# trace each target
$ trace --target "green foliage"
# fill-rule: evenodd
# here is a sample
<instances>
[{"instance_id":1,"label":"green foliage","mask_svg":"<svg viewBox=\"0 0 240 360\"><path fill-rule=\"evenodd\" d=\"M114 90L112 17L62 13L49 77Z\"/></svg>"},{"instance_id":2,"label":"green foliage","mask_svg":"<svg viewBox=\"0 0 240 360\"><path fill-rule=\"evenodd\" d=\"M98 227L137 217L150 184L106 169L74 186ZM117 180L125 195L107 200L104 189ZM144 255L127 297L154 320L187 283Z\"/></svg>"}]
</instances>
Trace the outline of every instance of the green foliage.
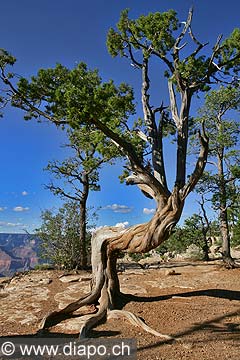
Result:
<instances>
[{"instance_id":1,"label":"green foliage","mask_svg":"<svg viewBox=\"0 0 240 360\"><path fill-rule=\"evenodd\" d=\"M47 263L42 263L44 264L37 264L34 268L34 270L41 270L39 271L51 270L55 268L51 265Z\"/></svg>"},{"instance_id":2,"label":"green foliage","mask_svg":"<svg viewBox=\"0 0 240 360\"><path fill-rule=\"evenodd\" d=\"M1 48L0 49L0 67L1 69L5 69L6 66L9 65L13 66L16 61L16 58L10 54L10 53L5 50ZM11 79L11 74L10 77Z\"/></svg>"},{"instance_id":3,"label":"green foliage","mask_svg":"<svg viewBox=\"0 0 240 360\"><path fill-rule=\"evenodd\" d=\"M111 81L104 83L100 77L97 70L92 70L88 69L86 64L80 62L76 67L71 70L58 63L54 69L40 69L37 76L33 76L30 81L22 77L18 84L18 90L12 98L12 105L25 110L25 119L46 117L57 125L69 125L72 129L79 130L79 142L81 142L82 149L88 150L92 144L98 153L102 156L110 159L116 156L124 156L120 147L117 148L110 139L112 133L122 137L133 146L137 154L141 155L144 147L143 142L127 125L127 121L129 116L135 113L133 90L130 86L124 83L117 86ZM95 119L102 124L99 129L93 124ZM106 135L101 127L107 127L107 132L111 135ZM90 165L85 162L86 167Z\"/></svg>"},{"instance_id":4,"label":"green foliage","mask_svg":"<svg viewBox=\"0 0 240 360\"><path fill-rule=\"evenodd\" d=\"M16 58L14 57L9 53L5 50L0 48L0 70L2 74L3 72L5 76L5 82L8 82L13 76L13 74L14 73L10 72L5 73L5 70L8 65L13 66L16 61ZM6 90L1 88L0 91L0 117L4 116L1 110L2 109L3 109L8 102L9 100L9 95L6 91ZM0 74L0 79L3 79L1 75ZM2 96L1 94L2 92Z\"/></svg>"},{"instance_id":5,"label":"green foliage","mask_svg":"<svg viewBox=\"0 0 240 360\"><path fill-rule=\"evenodd\" d=\"M62 161L53 161L49 162L45 170L49 171L58 180L64 180L64 184L57 186L52 183L46 187L56 195L58 195L79 201L87 201L88 195L90 190L95 191L100 191L99 178L99 170L104 163L108 162L113 164L116 157L121 156L116 146L99 131L93 127L89 126L82 126L81 129L73 130L68 129L67 133L70 142L64 146L68 148L72 151L72 156Z\"/></svg>"},{"instance_id":6,"label":"green foliage","mask_svg":"<svg viewBox=\"0 0 240 360\"><path fill-rule=\"evenodd\" d=\"M200 43L193 34L191 25L192 17L192 10L190 10L186 23L178 20L176 12L172 10L141 15L135 20L129 18L129 10L124 10L121 14L117 27L109 31L107 41L109 51L112 56L120 55L128 58L133 66L142 70L142 95L144 118L141 123L128 122L128 118L135 113L133 90L130 86L124 83L117 86L111 81L103 82L97 71L88 69L87 65L81 62L71 70L58 63L53 69L42 69L29 80L21 78L16 89L12 88L3 72L1 79L11 87L13 94L12 105L25 110L25 119L45 117L56 124L69 126L74 129L85 130L91 134L93 143L97 144L97 152L104 156L114 150L106 145L106 139L112 141L117 147L118 156L128 157L129 163L122 177L127 177L128 171L141 173L146 172L148 177L155 176L159 183L162 192L169 193L166 176L162 137L169 135L177 135L178 141L176 183L185 186L186 150L191 119L189 115L192 96L199 91L207 91L212 83L221 80L217 78L217 74L233 76L238 71L240 54L239 39L239 29L235 29L228 39L222 42L219 40L211 50L205 51L207 44ZM171 86L170 95L170 107L171 116L166 116L167 110L163 105L155 107L150 104L150 72L151 60L154 56L159 62L159 71L163 72L167 69L166 75ZM8 64L13 64L14 60L3 54L4 67ZM225 137L227 132L226 127L222 125L221 137L224 142L228 141ZM92 160L88 159L87 168L92 166ZM89 145L83 139L84 147ZM159 119L155 118L160 113Z\"/></svg>"},{"instance_id":7,"label":"green foliage","mask_svg":"<svg viewBox=\"0 0 240 360\"><path fill-rule=\"evenodd\" d=\"M239 247L240 245L240 217L239 208L238 210L238 218L236 223L233 227L233 235L231 241L231 243L233 247Z\"/></svg>"},{"instance_id":8,"label":"green foliage","mask_svg":"<svg viewBox=\"0 0 240 360\"><path fill-rule=\"evenodd\" d=\"M121 84L117 88L112 81L103 84L97 70L89 70L85 63L79 63L74 69L70 70L58 63L54 69L40 69L37 76L33 76L30 81L24 78L20 79L18 89L22 96L30 101L33 106L41 106L43 110L57 122L66 121L72 128L78 128L83 124L91 124L91 119L95 117L106 123L113 128L121 127L121 122L125 122L128 115L134 113L133 94L132 88L125 84ZM27 110L25 118L39 117L39 114L30 107ZM25 107L20 98L16 95L13 101L13 105L19 107Z\"/></svg>"},{"instance_id":9,"label":"green foliage","mask_svg":"<svg viewBox=\"0 0 240 360\"><path fill-rule=\"evenodd\" d=\"M202 90L202 91L206 91L210 90L210 86L208 86L204 80L204 78L207 72L210 59L206 59L206 57L204 56L200 56L197 58L193 56L189 56L188 58L183 60L184 61L180 61L177 67L177 71L176 73L178 77L180 74L185 83L189 86L194 85L192 84L202 83L200 87L198 88ZM176 84L176 76L173 76L173 80Z\"/></svg>"},{"instance_id":10,"label":"green foliage","mask_svg":"<svg viewBox=\"0 0 240 360\"><path fill-rule=\"evenodd\" d=\"M151 13L146 16L141 16L135 20L130 20L128 16L129 10L127 9L121 12L120 20L117 25L118 32L111 28L109 31L107 39L107 44L109 52L114 57L118 55L124 56L125 42L129 41L135 49L140 49L140 43L144 43L146 47L151 46L159 51L164 56L172 47L174 43L173 31L177 30L180 27L174 10L169 10L168 12L160 13Z\"/></svg>"},{"instance_id":11,"label":"green foliage","mask_svg":"<svg viewBox=\"0 0 240 360\"><path fill-rule=\"evenodd\" d=\"M240 88L229 86L225 87L221 86L218 90L214 90L206 95L205 105L200 111L201 117L196 121L204 122L205 129L209 136L209 160L211 164L216 166L205 172L197 185L197 191L203 194L208 192L215 209L219 209L221 205L229 207L231 205L236 194L235 182L240 179L240 157L239 142L240 124L237 117L240 106ZM236 121L228 117L228 113L232 116L236 115Z\"/></svg>"},{"instance_id":12,"label":"green foliage","mask_svg":"<svg viewBox=\"0 0 240 360\"><path fill-rule=\"evenodd\" d=\"M150 253L129 253L130 258L134 261L136 262L140 262L139 261L148 257L150 257Z\"/></svg>"},{"instance_id":13,"label":"green foliage","mask_svg":"<svg viewBox=\"0 0 240 360\"><path fill-rule=\"evenodd\" d=\"M164 255L164 253L169 252L179 254L185 252L189 244L187 239L184 236L184 234L182 228L178 226L177 225L167 241L160 245L156 250L160 255Z\"/></svg>"},{"instance_id":14,"label":"green foliage","mask_svg":"<svg viewBox=\"0 0 240 360\"><path fill-rule=\"evenodd\" d=\"M182 227L178 226L174 229L173 233L170 235L169 239L158 248L157 252L162 255L166 252L172 252L170 253L180 254L185 253L192 244L196 245L200 249L204 249L205 245L204 237L203 232L203 228L202 220L201 216L197 214L193 214L193 215L185 220ZM210 223L210 228L208 232L208 236L216 234L216 228L214 223Z\"/></svg>"},{"instance_id":15,"label":"green foliage","mask_svg":"<svg viewBox=\"0 0 240 360\"><path fill-rule=\"evenodd\" d=\"M42 223L39 229L36 229L36 234L41 240L40 250L41 256L43 259L60 268L71 269L77 268L79 265L79 256L80 258L79 249L79 237L80 233L79 224L79 216L80 216L78 203L73 201L65 203L56 213L50 210L43 211L41 215ZM90 236L88 233L88 247L90 250Z\"/></svg>"},{"instance_id":16,"label":"green foliage","mask_svg":"<svg viewBox=\"0 0 240 360\"><path fill-rule=\"evenodd\" d=\"M240 29L236 27L230 35L223 43L221 47L218 56L219 60L220 58L220 63L221 63L225 66L225 70L226 72L230 70L235 62L233 70L236 74L239 71L240 67L240 56L239 58L240 50Z\"/></svg>"},{"instance_id":17,"label":"green foliage","mask_svg":"<svg viewBox=\"0 0 240 360\"><path fill-rule=\"evenodd\" d=\"M161 13L159 12L143 15L134 20L129 18L129 10L125 9L121 14L116 31L112 28L108 32L107 43L109 53L114 57L118 55L130 58L137 67L141 67L141 55L133 55L138 49L144 58L155 56L164 61L168 68L164 73L166 77L171 79L177 86L178 90L183 85L198 91L210 91L211 77L216 75L221 67L221 72L225 75L229 75L232 69L234 74L238 74L240 61L240 48L239 43L240 33L240 29L235 29L230 36L221 43L215 44L213 55L199 55L199 51L207 45L201 43L193 36L191 28L186 32L177 17L177 13L173 10ZM188 47L190 54L182 58L179 55L180 50L188 44L189 39L183 40L189 33L196 49L191 52L192 48ZM217 67L214 61L218 63Z\"/></svg>"}]
</instances>

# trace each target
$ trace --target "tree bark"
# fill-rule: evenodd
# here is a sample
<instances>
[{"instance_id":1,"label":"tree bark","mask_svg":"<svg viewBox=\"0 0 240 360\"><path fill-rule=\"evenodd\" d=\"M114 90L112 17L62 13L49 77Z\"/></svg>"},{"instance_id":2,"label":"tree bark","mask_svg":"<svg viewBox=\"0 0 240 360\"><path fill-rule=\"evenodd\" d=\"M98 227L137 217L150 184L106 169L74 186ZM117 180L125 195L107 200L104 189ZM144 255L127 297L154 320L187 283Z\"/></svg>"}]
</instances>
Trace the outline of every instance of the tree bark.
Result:
<instances>
[{"instance_id":1,"label":"tree bark","mask_svg":"<svg viewBox=\"0 0 240 360\"><path fill-rule=\"evenodd\" d=\"M203 217L201 217L202 231L204 244L202 250L203 248L204 255L204 259L205 261L209 261L209 246L207 234L209 230L210 226L210 224L209 220L207 216L206 210L204 204L205 202L204 197L202 194L202 199L199 203L202 211Z\"/></svg>"},{"instance_id":2,"label":"tree bark","mask_svg":"<svg viewBox=\"0 0 240 360\"><path fill-rule=\"evenodd\" d=\"M89 190L89 180L87 174L83 172L82 177L83 188L80 203L80 220L79 227L80 225L79 244L79 256L80 268L85 269L87 268L87 252L86 245L87 247L86 240L86 225L87 221L86 217L87 207L86 209Z\"/></svg>"},{"instance_id":3,"label":"tree bark","mask_svg":"<svg viewBox=\"0 0 240 360\"><path fill-rule=\"evenodd\" d=\"M87 261L86 242L86 203L85 201L81 201L80 204L80 218L79 225L80 227L79 232L80 230L79 239L79 258L80 268L82 269L86 269L87 267Z\"/></svg>"},{"instance_id":4,"label":"tree bark","mask_svg":"<svg viewBox=\"0 0 240 360\"><path fill-rule=\"evenodd\" d=\"M220 225L220 230L222 241L222 252L223 260L226 265L226 266L231 268L235 266L235 264L234 260L231 255L230 242L230 236L228 223L227 204L226 183L224 178L223 155L223 150L219 148L218 155L218 171L219 191L220 189L219 198L219 207L220 215L219 213Z\"/></svg>"}]
</instances>

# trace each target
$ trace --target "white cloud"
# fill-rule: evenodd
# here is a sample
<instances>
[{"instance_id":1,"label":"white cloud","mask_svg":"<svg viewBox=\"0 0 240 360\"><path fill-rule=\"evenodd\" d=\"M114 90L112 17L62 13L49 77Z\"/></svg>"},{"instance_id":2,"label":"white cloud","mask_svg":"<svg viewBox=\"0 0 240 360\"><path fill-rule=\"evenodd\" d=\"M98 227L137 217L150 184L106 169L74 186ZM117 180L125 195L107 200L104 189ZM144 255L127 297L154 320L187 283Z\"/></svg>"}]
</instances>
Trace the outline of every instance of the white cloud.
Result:
<instances>
[{"instance_id":1,"label":"white cloud","mask_svg":"<svg viewBox=\"0 0 240 360\"><path fill-rule=\"evenodd\" d=\"M129 222L127 221L119 223L118 223L114 226L117 227L125 228L129 226Z\"/></svg>"},{"instance_id":2,"label":"white cloud","mask_svg":"<svg viewBox=\"0 0 240 360\"><path fill-rule=\"evenodd\" d=\"M28 192L27 191L23 191L22 194L24 196L28 195Z\"/></svg>"},{"instance_id":3,"label":"white cloud","mask_svg":"<svg viewBox=\"0 0 240 360\"><path fill-rule=\"evenodd\" d=\"M120 227L124 229L129 226L129 222L127 221L119 223L116 223L116 225L113 225L113 226L114 227ZM93 233L100 229L111 227L112 227L112 226L110 225L104 225L100 226L90 229L90 232Z\"/></svg>"},{"instance_id":4,"label":"white cloud","mask_svg":"<svg viewBox=\"0 0 240 360\"><path fill-rule=\"evenodd\" d=\"M30 210L29 209L29 207L27 207L17 206L13 208L13 211L18 212L22 212Z\"/></svg>"},{"instance_id":5,"label":"white cloud","mask_svg":"<svg viewBox=\"0 0 240 360\"><path fill-rule=\"evenodd\" d=\"M151 208L153 209L144 208L143 211L144 214L154 214L156 210L156 209Z\"/></svg>"},{"instance_id":6,"label":"white cloud","mask_svg":"<svg viewBox=\"0 0 240 360\"><path fill-rule=\"evenodd\" d=\"M4 211L6 208L7 207L0 207L0 211Z\"/></svg>"},{"instance_id":7,"label":"white cloud","mask_svg":"<svg viewBox=\"0 0 240 360\"><path fill-rule=\"evenodd\" d=\"M15 227L22 226L24 225L20 223L16 223L8 222L2 221L4 222L0 222L0 227Z\"/></svg>"},{"instance_id":8,"label":"white cloud","mask_svg":"<svg viewBox=\"0 0 240 360\"><path fill-rule=\"evenodd\" d=\"M132 208L128 207L130 206L115 204L111 204L113 205L108 205L104 207L101 208L104 210L111 210L116 213L128 213L132 211Z\"/></svg>"}]
</instances>

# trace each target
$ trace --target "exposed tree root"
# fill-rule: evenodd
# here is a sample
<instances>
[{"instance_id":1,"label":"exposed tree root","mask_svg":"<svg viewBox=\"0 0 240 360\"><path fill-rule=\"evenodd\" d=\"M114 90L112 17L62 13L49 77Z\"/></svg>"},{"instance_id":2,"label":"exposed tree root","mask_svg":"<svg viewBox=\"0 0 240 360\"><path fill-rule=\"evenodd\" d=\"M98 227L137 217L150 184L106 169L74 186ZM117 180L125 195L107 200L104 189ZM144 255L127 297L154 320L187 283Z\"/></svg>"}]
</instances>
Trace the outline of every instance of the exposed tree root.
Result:
<instances>
[{"instance_id":1,"label":"exposed tree root","mask_svg":"<svg viewBox=\"0 0 240 360\"><path fill-rule=\"evenodd\" d=\"M229 256L230 257L223 257L223 263L225 268L228 269L232 269L239 268L240 266L240 265L236 263L236 262L233 258Z\"/></svg>"},{"instance_id":2,"label":"exposed tree root","mask_svg":"<svg viewBox=\"0 0 240 360\"><path fill-rule=\"evenodd\" d=\"M112 310L109 309L109 299L107 291L103 291L101 298L99 300L100 304L96 313L91 315L84 315L83 317L84 321L80 329L80 333L79 335L80 339L87 338L90 330L101 323L106 322L107 319L125 317L130 323L155 336L163 338L167 340L176 340L174 337L164 334L158 332L150 327L139 317L129 311L116 309ZM60 311L56 311L50 314L43 320L42 324L41 329L47 328L69 317L66 312L64 312ZM66 311L69 306L62 310ZM76 301L73 306L76 307Z\"/></svg>"},{"instance_id":3,"label":"exposed tree root","mask_svg":"<svg viewBox=\"0 0 240 360\"><path fill-rule=\"evenodd\" d=\"M158 332L150 327L139 317L132 313L128 311L122 310L110 310L108 313L108 319L111 318L118 318L121 316L123 316L127 318L127 321L128 319L130 323L141 328L145 331L159 337L161 337L168 340L175 340L175 338L169 335L163 334Z\"/></svg>"}]
</instances>

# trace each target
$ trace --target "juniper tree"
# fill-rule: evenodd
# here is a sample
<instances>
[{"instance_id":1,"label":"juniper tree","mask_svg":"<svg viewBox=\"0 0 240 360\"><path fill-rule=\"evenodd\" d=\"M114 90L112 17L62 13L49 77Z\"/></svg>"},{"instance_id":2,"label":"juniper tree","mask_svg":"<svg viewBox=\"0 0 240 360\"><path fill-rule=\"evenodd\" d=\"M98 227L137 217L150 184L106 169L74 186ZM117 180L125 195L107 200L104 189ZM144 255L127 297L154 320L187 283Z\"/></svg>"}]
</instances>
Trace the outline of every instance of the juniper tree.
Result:
<instances>
[{"instance_id":1,"label":"juniper tree","mask_svg":"<svg viewBox=\"0 0 240 360\"><path fill-rule=\"evenodd\" d=\"M219 215L220 231L222 242L222 250L223 260L229 268L235 266L230 251L230 238L229 221L230 209L236 205L239 207L236 203L237 196L236 183L240 178L240 157L239 142L240 124L237 117L240 107L240 88L237 86L221 87L217 90L212 91L206 95L206 99L204 107L200 110L201 116L200 121L204 121L206 130L211 134L209 144L209 153L208 162L210 165L209 171L205 171L198 186L198 192L204 194L209 193L210 199L212 203L213 209L217 210Z\"/></svg>"},{"instance_id":2,"label":"juniper tree","mask_svg":"<svg viewBox=\"0 0 240 360\"><path fill-rule=\"evenodd\" d=\"M46 168L54 177L56 181L51 181L46 187L54 194L66 199L72 200L79 204L79 234L78 267L83 268L87 267L87 203L90 191L100 191L99 176L99 171L101 166L106 162L113 163L113 159L119 155L115 146L104 137L102 133L95 129L90 129L90 127L82 126L80 130L67 130L69 143L64 146L72 151L72 155L63 161L55 160L49 162ZM99 145L103 147L102 151L98 151Z\"/></svg>"},{"instance_id":3,"label":"juniper tree","mask_svg":"<svg viewBox=\"0 0 240 360\"><path fill-rule=\"evenodd\" d=\"M79 268L81 253L81 249L79 246L79 241L81 230L79 220L81 215L80 212L79 201L69 200L61 206L57 211L51 210L45 210L41 212L41 226L37 229L35 231L36 236L40 239L40 252L41 258L57 267L61 269L75 269ZM85 239L86 243L85 245L87 248L90 244L89 238L91 233L87 232Z\"/></svg>"},{"instance_id":4,"label":"juniper tree","mask_svg":"<svg viewBox=\"0 0 240 360\"><path fill-rule=\"evenodd\" d=\"M115 144L127 161L126 184L136 185L148 196L156 200L156 212L148 223L135 225L120 232L113 228L105 228L96 232L92 239L93 288L89 295L48 316L44 325L49 326L56 315L66 315L87 304L96 304L97 312L85 321L81 329L81 336L85 336L88 331L109 314L113 313L121 294L116 269L116 262L118 251L126 251L132 253L143 253L157 247L170 236L172 230L180 219L186 197L193 189L201 176L205 166L208 152L208 139L203 125L198 132L198 138L201 145L199 155L192 173L187 177L186 168L189 131L189 123L192 117L190 112L192 97L203 91L209 90L211 85L221 80L219 76L232 79L232 75L238 73L240 62L240 29L235 29L231 35L223 41L220 35L213 47L207 47L208 43L201 43L192 31L192 8L184 24L178 20L176 12L172 10L164 13L153 13L141 16L135 20L130 19L127 10L122 12L116 29L110 29L107 42L109 51L112 55L126 57L139 72L142 80L141 93L143 113L143 119L132 127L127 117L134 112L132 90L126 83L116 87L112 81L103 83L96 72L89 71L85 65L79 65L71 71L60 65L52 70L42 70L29 81L23 77L16 88L9 79L3 65L1 78L12 96L12 104L26 111L26 118L43 116L58 125L67 124L74 128L81 128L82 124L93 126L99 130ZM154 58L161 72L165 66L165 78L168 84L169 94L169 104L163 104L161 92L159 95L159 103L155 106L151 103L150 90L151 86L149 69ZM170 190L166 175L164 158L163 137L167 131L175 132L176 140L176 169L174 186ZM140 319L126 312L121 313L147 330L151 331ZM168 117L166 105L171 110ZM115 314L121 314L115 309Z\"/></svg>"}]
</instances>

